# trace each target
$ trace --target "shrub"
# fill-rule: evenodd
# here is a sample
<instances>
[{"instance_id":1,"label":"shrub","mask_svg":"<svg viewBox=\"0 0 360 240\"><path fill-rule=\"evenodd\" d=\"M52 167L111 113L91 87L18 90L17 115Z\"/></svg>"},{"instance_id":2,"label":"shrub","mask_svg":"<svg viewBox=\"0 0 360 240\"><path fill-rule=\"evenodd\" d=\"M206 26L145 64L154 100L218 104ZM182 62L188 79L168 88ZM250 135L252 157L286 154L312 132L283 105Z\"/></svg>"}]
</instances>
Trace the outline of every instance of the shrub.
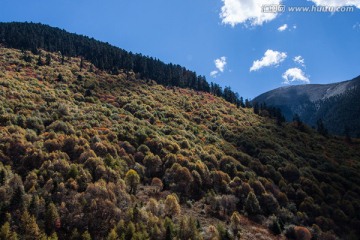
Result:
<instances>
[{"instance_id":1,"label":"shrub","mask_svg":"<svg viewBox=\"0 0 360 240\"><path fill-rule=\"evenodd\" d=\"M210 240L221 239L220 236L220 235L216 227L212 225L211 225L206 228L205 229L203 235L205 240Z\"/></svg>"},{"instance_id":2,"label":"shrub","mask_svg":"<svg viewBox=\"0 0 360 240\"><path fill-rule=\"evenodd\" d=\"M300 177L300 173L297 167L293 164L287 164L285 167L280 169L280 171L283 177L287 180L291 182L293 182L297 181Z\"/></svg>"},{"instance_id":3,"label":"shrub","mask_svg":"<svg viewBox=\"0 0 360 240\"><path fill-rule=\"evenodd\" d=\"M161 179L154 177L156 178L153 178L151 182L151 186L153 186L156 193L160 192L161 191L163 187L163 183L162 183Z\"/></svg>"},{"instance_id":4,"label":"shrub","mask_svg":"<svg viewBox=\"0 0 360 240\"><path fill-rule=\"evenodd\" d=\"M277 212L279 208L279 205L276 199L272 194L265 193L261 195L260 200L261 206L265 214L268 215L273 214Z\"/></svg>"},{"instance_id":5,"label":"shrub","mask_svg":"<svg viewBox=\"0 0 360 240\"><path fill-rule=\"evenodd\" d=\"M227 190L227 185L230 181L230 177L225 173L221 171L211 171L211 177L213 181L213 186L216 191L221 193L225 193Z\"/></svg>"},{"instance_id":6,"label":"shrub","mask_svg":"<svg viewBox=\"0 0 360 240\"><path fill-rule=\"evenodd\" d=\"M33 129L34 130L38 132L36 133L39 133L44 130L45 127L44 126L42 119L37 117L29 117L28 119L27 117L26 124L27 128Z\"/></svg>"},{"instance_id":7,"label":"shrub","mask_svg":"<svg viewBox=\"0 0 360 240\"><path fill-rule=\"evenodd\" d=\"M296 239L297 240L311 240L312 236L310 232L307 228L299 226L295 226L297 227L294 227L294 231Z\"/></svg>"},{"instance_id":8,"label":"shrub","mask_svg":"<svg viewBox=\"0 0 360 240\"><path fill-rule=\"evenodd\" d=\"M72 134L76 133L75 132L74 128L68 123L66 123L60 120L57 120L47 127L47 131L54 130L56 132L62 132L69 135Z\"/></svg>"},{"instance_id":9,"label":"shrub","mask_svg":"<svg viewBox=\"0 0 360 240\"><path fill-rule=\"evenodd\" d=\"M44 146L48 152L53 152L61 149L62 147L62 143L57 139L49 139L44 142Z\"/></svg>"},{"instance_id":10,"label":"shrub","mask_svg":"<svg viewBox=\"0 0 360 240\"><path fill-rule=\"evenodd\" d=\"M148 154L148 156L147 154L143 160L144 165L146 168L146 173L147 177L151 177L156 176L159 171L162 164L162 162L159 156L158 155Z\"/></svg>"},{"instance_id":11,"label":"shrub","mask_svg":"<svg viewBox=\"0 0 360 240\"><path fill-rule=\"evenodd\" d=\"M174 191L185 195L186 196L190 193L191 187L193 180L192 176L188 168L184 167L177 163L174 163L170 169L168 169L164 178L167 184L169 184L170 188Z\"/></svg>"},{"instance_id":12,"label":"shrub","mask_svg":"<svg viewBox=\"0 0 360 240\"><path fill-rule=\"evenodd\" d=\"M228 174L233 178L235 176L236 172L236 165L238 165L238 163L233 157L229 156L223 156L220 161L220 162L219 166L222 171L227 173Z\"/></svg>"},{"instance_id":13,"label":"shrub","mask_svg":"<svg viewBox=\"0 0 360 240\"><path fill-rule=\"evenodd\" d=\"M281 233L282 229L281 228L281 224L280 226L279 219L274 215L273 215L269 217L268 222L268 228L276 235L282 234Z\"/></svg>"},{"instance_id":14,"label":"shrub","mask_svg":"<svg viewBox=\"0 0 360 240\"><path fill-rule=\"evenodd\" d=\"M265 189L261 182L258 180L253 180L249 181L250 185L254 191L254 193L257 195L255 196L260 196L265 193Z\"/></svg>"}]
</instances>

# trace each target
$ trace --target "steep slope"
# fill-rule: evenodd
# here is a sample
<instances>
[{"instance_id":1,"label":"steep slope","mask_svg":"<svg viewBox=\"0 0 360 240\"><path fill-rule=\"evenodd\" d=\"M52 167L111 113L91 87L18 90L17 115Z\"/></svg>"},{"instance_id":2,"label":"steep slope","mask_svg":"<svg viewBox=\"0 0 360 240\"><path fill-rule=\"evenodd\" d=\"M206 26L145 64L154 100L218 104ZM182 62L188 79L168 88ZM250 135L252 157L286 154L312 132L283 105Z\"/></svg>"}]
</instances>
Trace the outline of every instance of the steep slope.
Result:
<instances>
[{"instance_id":1,"label":"steep slope","mask_svg":"<svg viewBox=\"0 0 360 240\"><path fill-rule=\"evenodd\" d=\"M350 145L340 138L325 138L310 129L298 130L294 124L277 125L274 120L256 115L252 109L241 108L211 94L187 89L157 85L154 81L137 79L133 72L111 75L78 58L66 58L63 62L60 54L40 51L39 55L0 47L0 213L1 237L9 238L16 235L20 238L50 236L62 239L89 239L119 238L124 239L168 239L176 236L180 239L233 239L237 234L246 239L277 238L261 226L268 226L274 234L286 234L290 237L310 230L313 235L327 237L333 234L346 238L359 235L360 211L359 141L355 140ZM251 223L244 215L262 225Z\"/></svg>"},{"instance_id":2,"label":"steep slope","mask_svg":"<svg viewBox=\"0 0 360 240\"><path fill-rule=\"evenodd\" d=\"M164 86L170 86L185 87L200 91L208 92L221 97L232 103L239 105L243 105L242 99L229 87L221 88L217 83L209 83L204 76L199 76L194 72L183 67L172 63L167 64L157 59L140 54L136 54L86 36L70 33L64 30L39 23L30 23L12 22L10 23L0 23L0 43L7 47L31 51L36 54L39 48L51 52L59 52L63 61L65 57L76 57L81 56L84 60L88 60L98 68L112 74L118 74L120 69L123 71L134 71L141 79L151 79Z\"/></svg>"},{"instance_id":3,"label":"steep slope","mask_svg":"<svg viewBox=\"0 0 360 240\"><path fill-rule=\"evenodd\" d=\"M313 84L292 86L282 87L265 93L260 95L253 100L253 102L264 103L268 105L280 108L288 121L291 121L294 115L298 114L303 121L311 126L316 126L317 119L322 119L325 125L331 133L343 135L345 127L349 128L349 133L354 136L358 136L360 133L360 122L356 116L360 116L359 88L360 90L360 76L351 80L332 84Z\"/></svg>"}]
</instances>

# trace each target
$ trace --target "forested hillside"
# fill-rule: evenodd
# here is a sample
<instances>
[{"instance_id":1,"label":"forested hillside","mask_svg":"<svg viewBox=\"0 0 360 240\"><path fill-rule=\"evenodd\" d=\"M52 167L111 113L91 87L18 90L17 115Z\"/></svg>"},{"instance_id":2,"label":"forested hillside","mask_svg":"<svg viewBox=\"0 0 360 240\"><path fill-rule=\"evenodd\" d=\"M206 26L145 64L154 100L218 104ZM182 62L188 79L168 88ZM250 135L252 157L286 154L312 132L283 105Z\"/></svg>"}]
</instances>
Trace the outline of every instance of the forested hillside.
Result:
<instances>
[{"instance_id":1,"label":"forested hillside","mask_svg":"<svg viewBox=\"0 0 360 240\"><path fill-rule=\"evenodd\" d=\"M124 50L85 36L69 33L61 29L42 24L28 23L0 23L0 43L8 47L31 51L36 54L39 48L52 52L59 52L63 62L65 57L80 57L89 61L98 68L107 72L115 75L119 73L119 69L127 71L133 71L138 74L140 78L154 80L159 84L166 86L170 86L187 87L192 89L211 93L239 106L245 104L243 99L229 87L222 89L217 83L207 83L205 76L198 76L195 72L190 71L179 65L170 64L166 64L158 59L128 52Z\"/></svg>"},{"instance_id":2,"label":"forested hillside","mask_svg":"<svg viewBox=\"0 0 360 240\"><path fill-rule=\"evenodd\" d=\"M136 239L281 239L286 237L294 239L332 239L336 236L346 239L357 239L360 233L359 140L324 136L298 122L283 123L271 118L268 110L244 108L228 102L209 93L171 86L166 87L131 71L123 70L110 74L84 59L38 49L34 53L1 47L0 56L0 239Z\"/></svg>"}]
</instances>

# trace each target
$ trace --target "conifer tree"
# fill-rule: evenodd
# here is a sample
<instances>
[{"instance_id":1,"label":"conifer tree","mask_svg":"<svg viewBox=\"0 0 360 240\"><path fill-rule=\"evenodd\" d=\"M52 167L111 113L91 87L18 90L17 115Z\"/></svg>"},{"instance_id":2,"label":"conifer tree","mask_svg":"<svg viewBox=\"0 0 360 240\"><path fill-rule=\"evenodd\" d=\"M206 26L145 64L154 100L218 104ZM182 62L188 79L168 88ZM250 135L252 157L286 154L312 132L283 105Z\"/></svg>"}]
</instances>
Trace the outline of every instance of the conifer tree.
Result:
<instances>
[{"instance_id":1,"label":"conifer tree","mask_svg":"<svg viewBox=\"0 0 360 240\"><path fill-rule=\"evenodd\" d=\"M126 173L125 178L126 185L129 187L129 193L131 194L135 194L137 189L137 187L140 182L140 177L136 171L132 169L131 169Z\"/></svg>"},{"instance_id":2,"label":"conifer tree","mask_svg":"<svg viewBox=\"0 0 360 240\"><path fill-rule=\"evenodd\" d=\"M31 216L27 210L25 210L22 215L21 218L21 239L29 240L33 240L40 239L43 234L41 232L34 216Z\"/></svg>"},{"instance_id":3,"label":"conifer tree","mask_svg":"<svg viewBox=\"0 0 360 240\"><path fill-rule=\"evenodd\" d=\"M47 66L50 66L51 64L51 56L52 55L48 54L46 56L46 61L45 61Z\"/></svg>"},{"instance_id":4,"label":"conifer tree","mask_svg":"<svg viewBox=\"0 0 360 240\"><path fill-rule=\"evenodd\" d=\"M257 198L255 194L251 191L248 195L245 201L244 208L244 209L249 216L260 214L261 210L258 199Z\"/></svg>"}]
</instances>

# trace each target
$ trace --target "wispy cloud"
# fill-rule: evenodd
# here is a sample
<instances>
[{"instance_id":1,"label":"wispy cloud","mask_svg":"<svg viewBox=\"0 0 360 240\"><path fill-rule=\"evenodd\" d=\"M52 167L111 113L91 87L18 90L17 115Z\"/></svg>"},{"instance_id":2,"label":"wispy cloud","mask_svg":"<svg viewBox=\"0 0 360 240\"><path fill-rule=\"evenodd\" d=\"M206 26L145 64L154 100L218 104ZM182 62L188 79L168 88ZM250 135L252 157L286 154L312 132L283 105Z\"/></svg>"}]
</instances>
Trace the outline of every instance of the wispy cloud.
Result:
<instances>
[{"instance_id":1,"label":"wispy cloud","mask_svg":"<svg viewBox=\"0 0 360 240\"><path fill-rule=\"evenodd\" d=\"M283 25L278 28L278 31L282 32L286 30L288 27L288 25L286 24Z\"/></svg>"},{"instance_id":2,"label":"wispy cloud","mask_svg":"<svg viewBox=\"0 0 360 240\"><path fill-rule=\"evenodd\" d=\"M307 0L313 2L317 5L320 6L342 7L343 6L354 6L358 8L360 8L360 0Z\"/></svg>"},{"instance_id":3,"label":"wispy cloud","mask_svg":"<svg viewBox=\"0 0 360 240\"><path fill-rule=\"evenodd\" d=\"M210 72L210 76L215 78L217 76L218 72L219 71L215 70Z\"/></svg>"},{"instance_id":4,"label":"wispy cloud","mask_svg":"<svg viewBox=\"0 0 360 240\"><path fill-rule=\"evenodd\" d=\"M358 30L360 29L360 23L358 22L353 25L353 29Z\"/></svg>"},{"instance_id":5,"label":"wispy cloud","mask_svg":"<svg viewBox=\"0 0 360 240\"><path fill-rule=\"evenodd\" d=\"M289 68L282 76L282 77L284 80L283 84L289 84L293 82L310 83L310 81L309 77L305 75L305 74L301 69L297 68Z\"/></svg>"},{"instance_id":6,"label":"wispy cloud","mask_svg":"<svg viewBox=\"0 0 360 240\"><path fill-rule=\"evenodd\" d=\"M215 70L211 72L210 71L210 76L215 78L220 72L224 72L225 67L227 63L226 61L226 57L224 56L223 56L219 58L214 60L214 63L217 70Z\"/></svg>"},{"instance_id":7,"label":"wispy cloud","mask_svg":"<svg viewBox=\"0 0 360 240\"><path fill-rule=\"evenodd\" d=\"M273 51L275 50L268 49L265 53L263 57L259 60L255 60L253 63L252 67L250 68L250 72L252 71L256 71L264 67L275 66L280 65L278 64L282 62L286 59L287 55L285 52Z\"/></svg>"},{"instance_id":8,"label":"wispy cloud","mask_svg":"<svg viewBox=\"0 0 360 240\"><path fill-rule=\"evenodd\" d=\"M220 57L219 59L215 59L215 62L214 60L216 68L221 72L223 72L225 67L227 63L226 61L226 57L224 56Z\"/></svg>"},{"instance_id":9,"label":"wispy cloud","mask_svg":"<svg viewBox=\"0 0 360 240\"><path fill-rule=\"evenodd\" d=\"M275 19L278 14L276 13L263 12L262 9L263 5L281 4L282 0L222 0L223 4L221 9L220 18L222 19L222 23L231 25L233 27L238 24L250 23L251 26L261 25L265 22L267 22Z\"/></svg>"},{"instance_id":10,"label":"wispy cloud","mask_svg":"<svg viewBox=\"0 0 360 240\"><path fill-rule=\"evenodd\" d=\"M303 57L299 55L299 56L294 57L293 60L294 62L302 66L303 67L305 67L305 61Z\"/></svg>"}]
</instances>

